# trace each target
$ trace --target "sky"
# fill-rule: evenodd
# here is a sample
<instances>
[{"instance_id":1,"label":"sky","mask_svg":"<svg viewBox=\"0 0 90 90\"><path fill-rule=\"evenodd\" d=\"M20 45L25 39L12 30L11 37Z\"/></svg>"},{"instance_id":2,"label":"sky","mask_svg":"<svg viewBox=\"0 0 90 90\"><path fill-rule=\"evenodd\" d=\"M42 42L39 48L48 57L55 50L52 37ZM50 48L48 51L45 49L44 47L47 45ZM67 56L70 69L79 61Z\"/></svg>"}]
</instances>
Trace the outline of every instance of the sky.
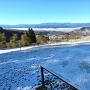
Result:
<instances>
[{"instance_id":1,"label":"sky","mask_svg":"<svg viewBox=\"0 0 90 90\"><path fill-rule=\"evenodd\" d=\"M64 23L66 22L77 23L90 22L90 0L0 0L0 24L6 24L10 25L21 24L32 24L49 23Z\"/></svg>"}]
</instances>

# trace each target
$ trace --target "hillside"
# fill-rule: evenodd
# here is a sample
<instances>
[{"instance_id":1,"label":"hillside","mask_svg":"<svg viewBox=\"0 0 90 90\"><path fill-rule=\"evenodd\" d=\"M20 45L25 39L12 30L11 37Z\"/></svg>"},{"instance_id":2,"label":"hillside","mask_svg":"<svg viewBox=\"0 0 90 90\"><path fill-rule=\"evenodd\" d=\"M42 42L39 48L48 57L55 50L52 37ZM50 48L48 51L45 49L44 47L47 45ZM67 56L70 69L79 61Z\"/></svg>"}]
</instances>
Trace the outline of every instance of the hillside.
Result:
<instances>
[{"instance_id":1,"label":"hillside","mask_svg":"<svg viewBox=\"0 0 90 90\"><path fill-rule=\"evenodd\" d=\"M7 53L3 54L5 53L2 54L2 49L0 52L0 73L0 90L35 90L36 87L41 85L41 78L40 65L53 72L57 75L58 75L64 79L67 80L72 83L81 87L83 89L77 89L80 90L90 90L90 61L90 43L84 43L80 44L74 44L70 45L62 44L64 45L59 44L55 44L49 45L39 46L31 47L31 46L26 48L25 46L24 50L22 47L21 49L19 48L11 50L9 50L7 51L9 52L3 51ZM58 79L54 81L55 82L53 86L56 84L57 85L53 90L61 90L61 89L57 87L59 82L60 83L62 84L59 84L60 86L65 84L62 83ZM50 73L46 73L46 70L45 73L45 81L48 80L54 80ZM71 89L63 89L66 90L73 90ZM52 85L47 83L49 87L49 85ZM85 81L84 83L82 82ZM52 89L47 89L50 90Z\"/></svg>"},{"instance_id":2,"label":"hillside","mask_svg":"<svg viewBox=\"0 0 90 90\"><path fill-rule=\"evenodd\" d=\"M0 29L0 33L4 33L7 38L6 39L7 42L9 42L10 38L14 35L12 34L17 34L18 38L20 39L20 38L23 33L23 31L10 30L8 29L9 30L3 29L1 26Z\"/></svg>"},{"instance_id":3,"label":"hillside","mask_svg":"<svg viewBox=\"0 0 90 90\"><path fill-rule=\"evenodd\" d=\"M49 42L54 43L54 42L58 42L73 41L90 41L90 37L89 39L90 33L90 27L81 27L83 28L73 30L70 32L65 32L64 28L63 31L53 31L51 30L52 31L47 31L43 30L43 29L39 31L37 29L35 32L36 36L40 35L41 34L46 35L44 36L49 37ZM20 39L22 34L27 31L21 30L15 29L17 30L13 29L6 29L0 28L0 33L5 33L6 38L7 36L6 41L9 42L11 38L13 35L13 34L17 34L19 39ZM53 27L52 29L54 29ZM58 28L56 29L58 30Z\"/></svg>"}]
</instances>

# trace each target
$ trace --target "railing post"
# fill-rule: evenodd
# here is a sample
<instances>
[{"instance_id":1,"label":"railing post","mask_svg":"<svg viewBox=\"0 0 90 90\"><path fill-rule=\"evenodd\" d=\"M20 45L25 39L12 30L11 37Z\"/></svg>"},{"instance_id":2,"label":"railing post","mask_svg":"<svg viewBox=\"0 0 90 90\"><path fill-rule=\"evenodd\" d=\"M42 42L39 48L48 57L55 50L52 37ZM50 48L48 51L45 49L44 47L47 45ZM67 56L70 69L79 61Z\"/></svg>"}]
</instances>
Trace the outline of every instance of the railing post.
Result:
<instances>
[{"instance_id":1,"label":"railing post","mask_svg":"<svg viewBox=\"0 0 90 90\"><path fill-rule=\"evenodd\" d=\"M42 82L42 86L45 87L44 82L44 76L43 67L41 67L41 72Z\"/></svg>"}]
</instances>

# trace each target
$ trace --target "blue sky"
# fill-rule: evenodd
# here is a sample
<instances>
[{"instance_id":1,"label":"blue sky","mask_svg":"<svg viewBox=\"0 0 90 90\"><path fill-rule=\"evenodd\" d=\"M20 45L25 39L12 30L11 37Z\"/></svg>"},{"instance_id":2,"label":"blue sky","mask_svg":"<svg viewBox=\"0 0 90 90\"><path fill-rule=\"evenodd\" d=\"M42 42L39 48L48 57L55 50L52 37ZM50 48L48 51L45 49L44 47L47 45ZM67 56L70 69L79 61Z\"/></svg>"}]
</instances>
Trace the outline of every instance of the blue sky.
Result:
<instances>
[{"instance_id":1,"label":"blue sky","mask_svg":"<svg viewBox=\"0 0 90 90\"><path fill-rule=\"evenodd\" d=\"M76 23L81 22L90 22L90 0L0 0L0 24L29 24L48 23L46 22L78 22Z\"/></svg>"}]
</instances>

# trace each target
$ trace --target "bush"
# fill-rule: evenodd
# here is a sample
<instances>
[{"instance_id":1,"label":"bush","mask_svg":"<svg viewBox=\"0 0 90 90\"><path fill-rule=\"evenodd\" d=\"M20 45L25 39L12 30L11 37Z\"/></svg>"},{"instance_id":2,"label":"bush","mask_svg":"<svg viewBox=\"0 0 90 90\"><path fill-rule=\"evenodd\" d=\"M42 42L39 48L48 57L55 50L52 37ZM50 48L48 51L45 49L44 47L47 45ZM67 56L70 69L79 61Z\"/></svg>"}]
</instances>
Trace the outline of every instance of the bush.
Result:
<instances>
[{"instance_id":1,"label":"bush","mask_svg":"<svg viewBox=\"0 0 90 90\"><path fill-rule=\"evenodd\" d=\"M48 42L49 40L49 38L44 36L44 34L43 36L42 34L38 36L37 39L37 44L44 44Z\"/></svg>"}]
</instances>

